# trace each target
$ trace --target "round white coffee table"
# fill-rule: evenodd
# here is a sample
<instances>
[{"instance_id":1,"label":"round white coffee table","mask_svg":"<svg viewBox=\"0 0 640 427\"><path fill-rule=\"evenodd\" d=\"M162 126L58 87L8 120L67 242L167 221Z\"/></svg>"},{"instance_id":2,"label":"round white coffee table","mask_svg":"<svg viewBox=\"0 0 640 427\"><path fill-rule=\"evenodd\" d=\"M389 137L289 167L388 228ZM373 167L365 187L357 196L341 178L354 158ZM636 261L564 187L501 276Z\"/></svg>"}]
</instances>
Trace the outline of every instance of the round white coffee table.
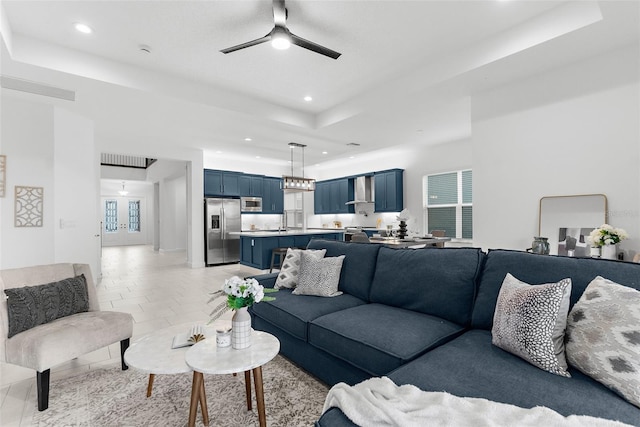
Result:
<instances>
[{"instance_id":1,"label":"round white coffee table","mask_svg":"<svg viewBox=\"0 0 640 427\"><path fill-rule=\"evenodd\" d=\"M185 363L185 354L190 347L185 347L172 349L172 342L174 337L178 334L189 332L194 323L186 323L172 326L149 333L134 342L125 352L124 357L126 364L136 369L149 374L149 380L147 390L147 397L151 396L154 378L156 374L177 374L191 372L192 369ZM215 331L212 327L203 326L204 334L206 338L215 344Z\"/></svg>"},{"instance_id":2,"label":"round white coffee table","mask_svg":"<svg viewBox=\"0 0 640 427\"><path fill-rule=\"evenodd\" d=\"M245 381L248 409L251 410L251 383L249 371L253 372L260 427L266 427L266 421L262 374L262 366L270 361L279 353L280 343L278 339L269 333L258 331L252 331L252 345L245 349L237 350L230 347L218 348L214 340L207 339L189 348L186 353L185 358L186 364L194 371L189 419L189 427L194 426L197 413L197 407L199 402L203 411L203 424L208 425L208 415L206 411L206 401L203 374L231 374L245 372Z\"/></svg>"}]
</instances>

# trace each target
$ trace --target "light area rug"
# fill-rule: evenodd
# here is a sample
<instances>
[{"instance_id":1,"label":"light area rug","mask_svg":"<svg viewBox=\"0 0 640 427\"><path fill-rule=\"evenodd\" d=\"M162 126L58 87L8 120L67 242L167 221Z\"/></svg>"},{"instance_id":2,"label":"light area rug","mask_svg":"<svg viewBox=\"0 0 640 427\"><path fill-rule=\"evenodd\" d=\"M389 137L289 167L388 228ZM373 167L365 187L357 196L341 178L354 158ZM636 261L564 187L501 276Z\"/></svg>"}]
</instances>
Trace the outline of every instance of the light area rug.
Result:
<instances>
[{"instance_id":1,"label":"light area rug","mask_svg":"<svg viewBox=\"0 0 640 427\"><path fill-rule=\"evenodd\" d=\"M109 368L92 370L80 375L52 381L50 387L49 408L45 411L34 413L32 426L89 426L93 427L160 426L187 426L188 420L192 374L156 375L151 398L145 396L149 376L130 367L126 372L115 366ZM281 356L263 366L263 377L267 426L311 426L321 415L328 387ZM205 385L210 422L209 426L242 427L259 425L255 398L255 390L252 394L252 411L247 411L243 373L236 376L230 375L205 375ZM196 426L202 426L202 415L199 409Z\"/></svg>"}]
</instances>

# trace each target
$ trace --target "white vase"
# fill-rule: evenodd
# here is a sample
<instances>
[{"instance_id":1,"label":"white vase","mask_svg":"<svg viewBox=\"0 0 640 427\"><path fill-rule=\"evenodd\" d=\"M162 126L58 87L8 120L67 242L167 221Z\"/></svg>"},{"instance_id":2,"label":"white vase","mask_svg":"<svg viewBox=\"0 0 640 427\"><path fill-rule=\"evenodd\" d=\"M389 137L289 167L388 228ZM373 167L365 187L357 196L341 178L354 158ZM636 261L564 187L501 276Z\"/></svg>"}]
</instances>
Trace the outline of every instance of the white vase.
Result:
<instances>
[{"instance_id":1,"label":"white vase","mask_svg":"<svg viewBox=\"0 0 640 427\"><path fill-rule=\"evenodd\" d=\"M236 310L232 318L231 344L234 349L243 349L251 346L251 317L246 306Z\"/></svg>"},{"instance_id":2,"label":"white vase","mask_svg":"<svg viewBox=\"0 0 640 427\"><path fill-rule=\"evenodd\" d=\"M615 244L611 245L603 245L601 248L601 258L604 259L610 259L614 260L617 259L617 246L618 245Z\"/></svg>"}]
</instances>

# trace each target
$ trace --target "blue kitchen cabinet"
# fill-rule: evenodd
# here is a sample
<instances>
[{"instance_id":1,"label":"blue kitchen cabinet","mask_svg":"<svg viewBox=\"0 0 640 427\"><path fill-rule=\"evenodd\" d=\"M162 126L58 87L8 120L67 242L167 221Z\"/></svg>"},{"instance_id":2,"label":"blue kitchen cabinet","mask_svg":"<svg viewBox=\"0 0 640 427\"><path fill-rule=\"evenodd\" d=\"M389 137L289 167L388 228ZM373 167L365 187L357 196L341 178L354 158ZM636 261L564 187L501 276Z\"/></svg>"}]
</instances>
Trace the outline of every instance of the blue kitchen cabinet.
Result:
<instances>
[{"instance_id":1,"label":"blue kitchen cabinet","mask_svg":"<svg viewBox=\"0 0 640 427\"><path fill-rule=\"evenodd\" d=\"M263 192L262 199L263 207L262 214L282 214L284 210L284 197L282 187L282 179L271 177L263 177Z\"/></svg>"},{"instance_id":2,"label":"blue kitchen cabinet","mask_svg":"<svg viewBox=\"0 0 640 427\"><path fill-rule=\"evenodd\" d=\"M375 197L375 212L399 212L403 210L403 170L399 169L377 172L374 175Z\"/></svg>"},{"instance_id":3,"label":"blue kitchen cabinet","mask_svg":"<svg viewBox=\"0 0 640 427\"><path fill-rule=\"evenodd\" d=\"M240 195L239 182L240 173L227 171L204 169L204 195L207 197L228 196L232 196L236 197Z\"/></svg>"},{"instance_id":4,"label":"blue kitchen cabinet","mask_svg":"<svg viewBox=\"0 0 640 427\"><path fill-rule=\"evenodd\" d=\"M330 212L330 187L328 182L322 182L318 181L320 182L316 182L316 186L314 194L314 214L324 214Z\"/></svg>"},{"instance_id":5,"label":"blue kitchen cabinet","mask_svg":"<svg viewBox=\"0 0 640 427\"><path fill-rule=\"evenodd\" d=\"M239 179L239 190L240 196L245 197L263 197L263 183L264 177L262 176L246 174L240 174Z\"/></svg>"},{"instance_id":6,"label":"blue kitchen cabinet","mask_svg":"<svg viewBox=\"0 0 640 427\"><path fill-rule=\"evenodd\" d=\"M355 212L353 205L346 205L347 202L353 200L353 180L348 178L342 178L333 180L317 182L314 197L314 214L328 214L351 213Z\"/></svg>"}]
</instances>

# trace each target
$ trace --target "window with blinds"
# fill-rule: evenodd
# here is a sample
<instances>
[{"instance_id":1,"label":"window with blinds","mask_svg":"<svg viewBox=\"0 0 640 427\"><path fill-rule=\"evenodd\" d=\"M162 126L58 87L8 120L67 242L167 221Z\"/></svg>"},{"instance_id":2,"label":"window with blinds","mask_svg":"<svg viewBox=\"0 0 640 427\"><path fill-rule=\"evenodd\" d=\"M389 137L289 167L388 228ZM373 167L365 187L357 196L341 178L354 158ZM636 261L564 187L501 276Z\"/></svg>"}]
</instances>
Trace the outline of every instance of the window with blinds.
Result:
<instances>
[{"instance_id":1,"label":"window with blinds","mask_svg":"<svg viewBox=\"0 0 640 427\"><path fill-rule=\"evenodd\" d=\"M424 176L423 184L425 224L427 232L435 230L444 230L446 237L466 239L472 239L473 235L472 206L472 170L463 170L453 172Z\"/></svg>"}]
</instances>

